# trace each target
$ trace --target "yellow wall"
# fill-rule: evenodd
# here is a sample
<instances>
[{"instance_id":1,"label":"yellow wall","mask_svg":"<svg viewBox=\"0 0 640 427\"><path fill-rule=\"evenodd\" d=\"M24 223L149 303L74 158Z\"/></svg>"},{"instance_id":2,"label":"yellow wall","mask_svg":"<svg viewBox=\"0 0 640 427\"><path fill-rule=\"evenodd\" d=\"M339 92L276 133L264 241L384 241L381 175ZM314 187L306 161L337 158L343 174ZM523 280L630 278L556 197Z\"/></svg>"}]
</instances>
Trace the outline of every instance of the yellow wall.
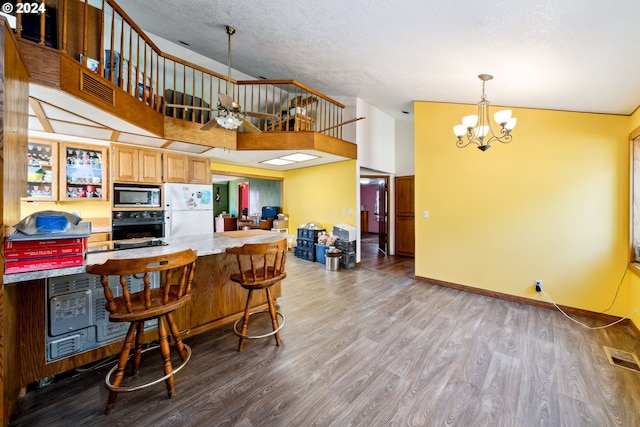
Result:
<instances>
[{"instance_id":1,"label":"yellow wall","mask_svg":"<svg viewBox=\"0 0 640 427\"><path fill-rule=\"evenodd\" d=\"M269 177L281 179L284 175L282 171L278 171L248 167L211 162L211 169L213 173L220 172L228 173L242 177L256 176L257 177Z\"/></svg>"},{"instance_id":2,"label":"yellow wall","mask_svg":"<svg viewBox=\"0 0 640 427\"><path fill-rule=\"evenodd\" d=\"M631 121L630 117L524 109L512 109L519 122L514 131L514 141L507 145L496 143L485 153L472 146L462 149L456 147L452 127L462 116L475 113L475 106L417 102L415 106L416 275L534 299L543 298L534 292L534 279L541 279L545 290L557 303L597 312L605 309L611 302L629 259L629 135ZM611 314L626 315L631 304L628 280L623 285ZM429 211L428 219L423 219L423 211Z\"/></svg>"},{"instance_id":3,"label":"yellow wall","mask_svg":"<svg viewBox=\"0 0 640 427\"><path fill-rule=\"evenodd\" d=\"M67 212L69 213L78 212L82 218L111 218L111 207L110 202L89 201L87 202L68 202L46 203L21 203L21 219L33 213L46 210L51 210Z\"/></svg>"},{"instance_id":4,"label":"yellow wall","mask_svg":"<svg viewBox=\"0 0 640 427\"><path fill-rule=\"evenodd\" d=\"M328 231L332 231L334 225L340 223L356 226L356 219L355 214L359 214L359 210L356 205L358 185L356 160L350 160L326 165L304 168L285 172L283 186L283 202L285 210L289 215L289 234L295 234L295 230L301 225L310 222L317 222ZM350 208L353 213L348 214Z\"/></svg>"}]
</instances>

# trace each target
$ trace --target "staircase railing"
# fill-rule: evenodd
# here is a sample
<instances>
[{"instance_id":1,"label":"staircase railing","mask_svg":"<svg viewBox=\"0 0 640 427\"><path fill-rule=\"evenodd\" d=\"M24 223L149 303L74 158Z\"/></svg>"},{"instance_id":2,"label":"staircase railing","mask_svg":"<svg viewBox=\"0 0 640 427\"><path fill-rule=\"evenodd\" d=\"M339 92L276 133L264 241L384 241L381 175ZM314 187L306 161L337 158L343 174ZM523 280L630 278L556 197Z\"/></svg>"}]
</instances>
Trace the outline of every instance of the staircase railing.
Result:
<instances>
[{"instance_id":1,"label":"staircase railing","mask_svg":"<svg viewBox=\"0 0 640 427\"><path fill-rule=\"evenodd\" d=\"M246 117L264 131L314 131L340 138L343 105L320 93L293 80L278 80L238 81L190 62L162 52L153 42L113 0L40 0L38 8L41 13L14 13L16 20L16 34L20 37L60 50L133 97L168 116L203 124L216 115L218 93L229 93L244 111L273 114L281 121L252 117ZM33 7L34 3L19 1L15 8ZM196 108L169 108L166 104L177 104Z\"/></svg>"}]
</instances>

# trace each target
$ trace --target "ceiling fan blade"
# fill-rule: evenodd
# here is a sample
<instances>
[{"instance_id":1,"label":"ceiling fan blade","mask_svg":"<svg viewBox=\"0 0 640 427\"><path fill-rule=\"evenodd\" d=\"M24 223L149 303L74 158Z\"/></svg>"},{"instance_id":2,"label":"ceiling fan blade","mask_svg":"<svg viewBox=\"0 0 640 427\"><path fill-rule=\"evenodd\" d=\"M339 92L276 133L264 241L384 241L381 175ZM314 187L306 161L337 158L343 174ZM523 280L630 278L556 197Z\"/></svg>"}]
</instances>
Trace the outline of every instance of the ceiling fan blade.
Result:
<instances>
[{"instance_id":1,"label":"ceiling fan blade","mask_svg":"<svg viewBox=\"0 0 640 427\"><path fill-rule=\"evenodd\" d=\"M249 121L244 118L242 118L242 125L247 131L255 134L259 134L263 132L258 128Z\"/></svg>"},{"instance_id":2,"label":"ceiling fan blade","mask_svg":"<svg viewBox=\"0 0 640 427\"><path fill-rule=\"evenodd\" d=\"M211 119L200 128L202 130L208 130L213 128L216 127L217 123L215 117Z\"/></svg>"},{"instance_id":3,"label":"ceiling fan blade","mask_svg":"<svg viewBox=\"0 0 640 427\"><path fill-rule=\"evenodd\" d=\"M257 118L262 119L270 120L275 122L278 123L282 120L281 119L280 117L274 114L257 112L244 112L245 115Z\"/></svg>"},{"instance_id":4,"label":"ceiling fan blade","mask_svg":"<svg viewBox=\"0 0 640 427\"><path fill-rule=\"evenodd\" d=\"M223 107L226 109L231 110L234 108L233 102L233 98L232 97L228 95L223 93L219 93L218 96L218 103Z\"/></svg>"}]
</instances>

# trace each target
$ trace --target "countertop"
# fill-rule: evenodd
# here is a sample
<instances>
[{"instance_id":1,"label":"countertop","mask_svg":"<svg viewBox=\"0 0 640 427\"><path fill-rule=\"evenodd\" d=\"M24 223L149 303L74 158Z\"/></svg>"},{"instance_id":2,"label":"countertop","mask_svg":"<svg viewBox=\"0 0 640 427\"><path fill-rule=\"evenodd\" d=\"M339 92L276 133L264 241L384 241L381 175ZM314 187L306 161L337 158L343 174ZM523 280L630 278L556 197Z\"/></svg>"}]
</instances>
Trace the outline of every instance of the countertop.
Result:
<instances>
[{"instance_id":1,"label":"countertop","mask_svg":"<svg viewBox=\"0 0 640 427\"><path fill-rule=\"evenodd\" d=\"M161 238L168 245L126 250L93 253L87 254L85 261L85 266L29 272L4 275L4 284L75 274L84 273L86 265L100 264L109 259L126 259L150 256L176 252L189 248L197 252L198 256L203 256L224 253L226 248L241 246L247 243L261 243L281 240L286 237L281 233L262 230L243 230L215 233L209 236L197 235Z\"/></svg>"}]
</instances>

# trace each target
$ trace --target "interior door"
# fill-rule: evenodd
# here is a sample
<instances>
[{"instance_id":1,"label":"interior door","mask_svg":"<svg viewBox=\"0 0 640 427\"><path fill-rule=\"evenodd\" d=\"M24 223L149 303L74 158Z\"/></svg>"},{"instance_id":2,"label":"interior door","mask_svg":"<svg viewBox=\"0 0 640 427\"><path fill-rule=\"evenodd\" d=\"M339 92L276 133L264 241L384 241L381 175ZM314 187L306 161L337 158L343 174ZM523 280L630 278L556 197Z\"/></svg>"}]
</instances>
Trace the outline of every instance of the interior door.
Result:
<instances>
[{"instance_id":1,"label":"interior door","mask_svg":"<svg viewBox=\"0 0 640 427\"><path fill-rule=\"evenodd\" d=\"M386 255L388 252L388 187L387 178L382 178L378 180L378 210L377 214L379 230L379 251Z\"/></svg>"},{"instance_id":2,"label":"interior door","mask_svg":"<svg viewBox=\"0 0 640 427\"><path fill-rule=\"evenodd\" d=\"M246 218L249 214L249 182L238 183L238 217L241 218L245 217Z\"/></svg>"},{"instance_id":3,"label":"interior door","mask_svg":"<svg viewBox=\"0 0 640 427\"><path fill-rule=\"evenodd\" d=\"M395 197L395 254L413 257L415 256L415 229L414 176L403 176L401 177L396 177L394 189Z\"/></svg>"}]
</instances>

